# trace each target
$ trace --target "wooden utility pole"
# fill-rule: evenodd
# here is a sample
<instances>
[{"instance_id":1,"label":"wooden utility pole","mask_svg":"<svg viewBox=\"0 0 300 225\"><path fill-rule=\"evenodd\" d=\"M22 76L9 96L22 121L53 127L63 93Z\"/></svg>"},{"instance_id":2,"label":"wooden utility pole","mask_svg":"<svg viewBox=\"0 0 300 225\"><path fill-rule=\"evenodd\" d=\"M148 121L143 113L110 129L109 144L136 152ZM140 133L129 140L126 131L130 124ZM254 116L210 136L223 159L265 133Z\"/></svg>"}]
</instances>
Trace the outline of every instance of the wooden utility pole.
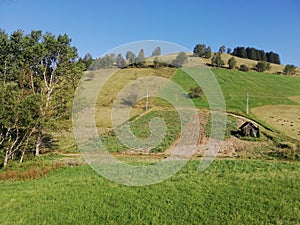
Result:
<instances>
[{"instance_id":1,"label":"wooden utility pole","mask_svg":"<svg viewBox=\"0 0 300 225\"><path fill-rule=\"evenodd\" d=\"M246 103L246 113L248 116L249 112L249 95L247 92Z\"/></svg>"}]
</instances>

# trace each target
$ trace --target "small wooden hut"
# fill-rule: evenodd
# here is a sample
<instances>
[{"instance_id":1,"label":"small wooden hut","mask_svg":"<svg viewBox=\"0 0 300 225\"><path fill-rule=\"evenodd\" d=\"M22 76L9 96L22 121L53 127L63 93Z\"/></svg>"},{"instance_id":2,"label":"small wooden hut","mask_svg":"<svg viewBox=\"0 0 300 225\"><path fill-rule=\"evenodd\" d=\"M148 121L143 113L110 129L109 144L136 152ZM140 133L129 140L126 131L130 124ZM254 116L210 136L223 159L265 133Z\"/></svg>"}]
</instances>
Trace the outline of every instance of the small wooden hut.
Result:
<instances>
[{"instance_id":1,"label":"small wooden hut","mask_svg":"<svg viewBox=\"0 0 300 225\"><path fill-rule=\"evenodd\" d=\"M252 123L253 122L248 121L246 122L239 128L240 132L240 133L242 136L258 138L260 137L259 127Z\"/></svg>"}]
</instances>

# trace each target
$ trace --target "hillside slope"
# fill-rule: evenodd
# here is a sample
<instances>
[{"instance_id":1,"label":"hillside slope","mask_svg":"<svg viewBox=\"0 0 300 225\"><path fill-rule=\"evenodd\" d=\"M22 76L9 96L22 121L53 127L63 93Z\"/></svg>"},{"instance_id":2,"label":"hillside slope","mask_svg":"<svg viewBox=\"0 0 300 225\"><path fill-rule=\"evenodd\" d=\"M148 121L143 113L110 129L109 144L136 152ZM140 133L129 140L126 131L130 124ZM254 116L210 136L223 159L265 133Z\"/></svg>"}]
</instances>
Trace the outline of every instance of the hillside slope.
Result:
<instances>
[{"instance_id":1,"label":"hillside slope","mask_svg":"<svg viewBox=\"0 0 300 225\"><path fill-rule=\"evenodd\" d=\"M222 90L224 97L227 111L252 119L272 130L270 135L274 135L284 141L289 139L287 136L295 140L300 140L299 130L300 124L300 120L293 120L281 127L275 126L264 117L264 111L257 111L256 108L272 105L272 109L281 109L284 104L284 113L268 116L273 116L274 120L283 119L286 115L291 116L299 105L296 101L300 95L300 89L298 88L300 83L300 77L292 76L277 75L268 73L259 73L254 71L246 72L221 68L212 68L211 70L215 76ZM127 149L118 142L115 136L111 136L111 109L114 99L120 90L129 82L145 76L163 76L170 79L179 85L189 93L190 88L196 85L195 81L182 70L173 68L161 68L157 69L149 68L128 68L117 71L106 83L98 99L96 107L96 124L99 134L105 135L103 140L107 145L111 152L126 152ZM145 99L142 99L135 104L130 113L130 118L135 118L132 121L134 125L133 130L144 139L149 135L148 122L144 122L150 114L159 115L166 121L170 120L170 124L174 123L174 117L166 113L170 111L170 103L154 98L149 99L149 108L155 110L151 113L145 113ZM276 147L274 143L264 143L266 139L255 143L250 142L238 139L234 137L230 138L230 130L229 133L229 140L224 143L224 155L238 155L237 149L242 149L250 153L256 148L260 150L262 145L269 150L269 146ZM159 152L166 150L176 139L178 134L175 130L175 125L171 125L167 138ZM195 106L201 109L208 109L209 105L204 94L199 98L193 99ZM249 104L250 114L246 115L246 99L247 93L249 96ZM93 81L97 82L98 76L101 76L101 71L93 71L94 75ZM235 125L230 129L235 130L246 120L242 120ZM177 55L168 55L170 61L175 56ZM147 150L141 149L141 152L150 152ZM201 60L200 58L191 58L188 59ZM161 116L161 112L164 112L164 116ZM200 114L205 117L205 113ZM293 126L289 125L293 122ZM202 135L206 131L202 131ZM90 81L85 81L91 84Z\"/></svg>"},{"instance_id":2,"label":"hillside slope","mask_svg":"<svg viewBox=\"0 0 300 225\"><path fill-rule=\"evenodd\" d=\"M295 139L300 140L300 120L295 113L299 108L299 104L296 100L300 97L300 91L299 87L300 83L300 77L294 76L288 76L265 73L261 73L252 71L248 72L216 68L213 68L212 70L222 90L226 105L226 111L252 118L266 125L281 131L285 135ZM172 78L172 80L182 86L187 91L189 91L191 87L196 86L195 81L187 74L180 70L177 71ZM208 108L209 106L204 94L199 98L192 99L198 108ZM273 121L271 124L269 118L265 118L266 111L262 110L256 110L257 107L272 106L272 114L267 115L280 124L275 127ZM246 116L246 97L248 93L249 99L249 104L250 114ZM287 121L285 123L279 121Z\"/></svg>"}]
</instances>

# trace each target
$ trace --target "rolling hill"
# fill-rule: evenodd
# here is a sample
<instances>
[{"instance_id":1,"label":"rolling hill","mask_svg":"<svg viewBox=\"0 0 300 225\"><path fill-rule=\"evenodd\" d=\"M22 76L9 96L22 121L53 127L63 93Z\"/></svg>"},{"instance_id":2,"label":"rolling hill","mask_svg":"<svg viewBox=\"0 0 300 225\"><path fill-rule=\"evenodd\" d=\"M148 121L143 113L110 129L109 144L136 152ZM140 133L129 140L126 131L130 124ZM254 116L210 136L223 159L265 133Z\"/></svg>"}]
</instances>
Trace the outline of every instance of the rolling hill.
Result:
<instances>
[{"instance_id":1,"label":"rolling hill","mask_svg":"<svg viewBox=\"0 0 300 225\"><path fill-rule=\"evenodd\" d=\"M221 152L225 152L224 156L242 156L251 155L259 149L260 154L266 154L268 157L277 151L282 152L290 158L299 153L288 150L297 148L297 141L300 141L299 128L300 120L296 119L292 121L293 116L298 109L299 103L296 101L300 95L299 82L300 84L300 77L296 76L289 76L267 73L260 73L255 71L245 72L234 70L230 70L223 68L210 68L217 80L223 93L228 114L239 115L244 119L238 118L229 118L233 125L229 126L227 133L227 139ZM170 79L181 86L188 93L190 88L196 85L195 81L182 70L174 68L125 68L117 71L105 84L98 98L97 105L96 123L99 134L103 135L103 140L111 152L150 153L145 149L140 149L136 152L126 149L113 134L112 125L110 121L111 117L111 109L114 99L121 90L129 83L145 76L155 76L164 77ZM128 119L132 120L133 132L140 138L146 139L149 132L147 125L151 116L164 115L159 112L167 112L174 110L168 102L155 98L149 98L149 112L145 112L145 99L141 99L133 106ZM261 125L261 129L264 135L258 142L242 140L230 135L230 131L239 129L237 127L247 120L252 120ZM175 143L178 137L178 133L174 135L175 126L171 125L162 146L158 146L159 152L163 152ZM193 99L194 103L199 110L199 116L202 118L208 118L207 110L209 107L205 94L200 97ZM93 73L93 77L92 81L86 81L87 89L90 89L89 85L95 83L105 70L87 72L87 77L90 77L89 73ZM190 57L188 62L185 66L195 66L197 60L202 60L199 58ZM272 113L281 110L282 113L278 113L266 114L262 107L272 107ZM249 104L250 114L246 115L246 97L248 93L249 99ZM169 55L162 59L166 61L174 59L177 55ZM289 120L278 125L271 121L269 117L276 121L285 120ZM165 118L169 120L168 124L174 124L177 121L172 121L173 116ZM200 142L198 154L201 154L203 147ZM203 145L207 140L202 138ZM205 126L208 122L204 122L201 126ZM206 131L202 129L202 136Z\"/></svg>"}]
</instances>

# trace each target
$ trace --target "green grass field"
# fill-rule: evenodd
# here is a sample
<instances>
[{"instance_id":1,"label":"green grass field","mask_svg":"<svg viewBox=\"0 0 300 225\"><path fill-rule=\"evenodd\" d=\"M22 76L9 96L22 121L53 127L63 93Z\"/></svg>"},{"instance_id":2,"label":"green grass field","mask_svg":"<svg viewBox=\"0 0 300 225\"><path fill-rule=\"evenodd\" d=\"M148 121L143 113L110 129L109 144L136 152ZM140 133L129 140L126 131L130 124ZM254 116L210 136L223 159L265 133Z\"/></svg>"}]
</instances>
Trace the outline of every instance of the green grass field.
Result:
<instances>
[{"instance_id":1,"label":"green grass field","mask_svg":"<svg viewBox=\"0 0 300 225\"><path fill-rule=\"evenodd\" d=\"M210 69L213 73L218 81L224 95L226 106L228 111L236 112L240 114L245 114L246 106L246 100L247 92L249 95L249 108L259 107L258 106L283 104L288 105L293 105L298 104L288 97L295 96L300 96L300 91L299 87L300 81L300 77L293 77L263 73L253 72L243 72L235 70L219 69ZM195 86L195 82L187 75L179 69L172 78L172 80L181 85L187 91L189 91L190 87ZM197 106L202 107L207 107L208 104L205 100L204 95L203 97L194 101Z\"/></svg>"},{"instance_id":2,"label":"green grass field","mask_svg":"<svg viewBox=\"0 0 300 225\"><path fill-rule=\"evenodd\" d=\"M151 152L162 152L166 150L171 144L177 140L180 133L180 124L179 115L173 110L159 111L153 110L155 111L150 111L141 117L131 123L131 129L134 135L139 139L147 141L151 134L149 127L149 123L153 118L158 117L164 120L166 127L166 131L165 136L161 138L161 144L151 150ZM118 139L115 135L109 134L107 135L102 135L101 139L106 147L110 152L121 152L129 149L125 146L118 140ZM157 132L157 127L155 131ZM157 139L160 139L158 136Z\"/></svg>"},{"instance_id":3,"label":"green grass field","mask_svg":"<svg viewBox=\"0 0 300 225\"><path fill-rule=\"evenodd\" d=\"M249 160L225 160L215 161L203 174L198 171L199 161L195 160L190 162L178 173L170 179L156 185L139 187L129 187L110 182L98 175L87 165L56 170L50 173L47 177L36 180L9 182L0 182L0 224L120 224L267 224L300 224L300 197L299 193L300 185L300 165L293 163L274 162Z\"/></svg>"}]
</instances>

